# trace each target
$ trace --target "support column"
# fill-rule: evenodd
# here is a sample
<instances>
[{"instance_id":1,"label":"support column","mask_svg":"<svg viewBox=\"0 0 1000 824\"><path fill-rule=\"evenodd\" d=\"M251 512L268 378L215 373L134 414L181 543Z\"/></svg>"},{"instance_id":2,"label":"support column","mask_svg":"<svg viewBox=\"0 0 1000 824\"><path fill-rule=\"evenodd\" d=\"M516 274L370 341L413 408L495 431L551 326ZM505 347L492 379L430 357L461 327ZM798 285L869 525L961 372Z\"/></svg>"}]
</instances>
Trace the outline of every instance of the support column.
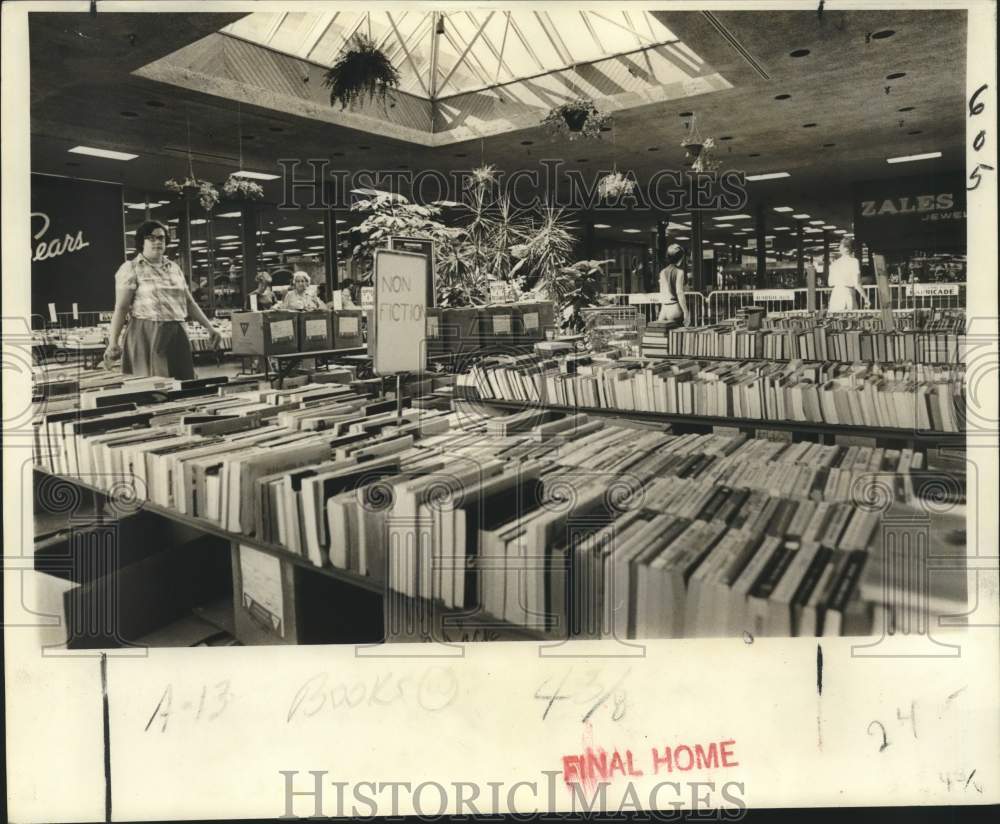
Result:
<instances>
[{"instance_id":1,"label":"support column","mask_svg":"<svg viewBox=\"0 0 1000 824\"><path fill-rule=\"evenodd\" d=\"M667 232L668 218L659 220L657 224L656 239L657 271L663 268L666 264L666 251L668 243Z\"/></svg>"},{"instance_id":2,"label":"support column","mask_svg":"<svg viewBox=\"0 0 1000 824\"><path fill-rule=\"evenodd\" d=\"M830 238L828 230L823 230L823 264L824 278L828 284L829 278L830 254Z\"/></svg>"},{"instance_id":3,"label":"support column","mask_svg":"<svg viewBox=\"0 0 1000 824\"><path fill-rule=\"evenodd\" d=\"M703 276L703 219L701 210L693 210L691 214L691 252L692 290L702 292L704 283Z\"/></svg>"},{"instance_id":4,"label":"support column","mask_svg":"<svg viewBox=\"0 0 1000 824\"><path fill-rule=\"evenodd\" d=\"M333 205L335 201L331 198L327 200L332 205L325 211L324 230L324 236L325 268L328 300L332 300L334 294L339 288L338 264L339 260L337 235L338 229L336 221L337 217L337 211Z\"/></svg>"},{"instance_id":5,"label":"support column","mask_svg":"<svg viewBox=\"0 0 1000 824\"><path fill-rule=\"evenodd\" d=\"M243 285L243 306L247 305L248 296L256 287L255 279L258 268L257 253L257 206L252 203L247 203L242 206L242 235L243 275L242 279Z\"/></svg>"},{"instance_id":6,"label":"support column","mask_svg":"<svg viewBox=\"0 0 1000 824\"><path fill-rule=\"evenodd\" d=\"M595 245L596 247L596 234L594 225L592 220L588 220L585 225L584 246L584 258L588 260L592 260L596 258Z\"/></svg>"},{"instance_id":7,"label":"support column","mask_svg":"<svg viewBox=\"0 0 1000 824\"><path fill-rule=\"evenodd\" d=\"M755 233L757 246L755 283L757 288L765 288L767 285L766 257L766 209L765 204L762 202L757 204L755 215Z\"/></svg>"},{"instance_id":8,"label":"support column","mask_svg":"<svg viewBox=\"0 0 1000 824\"><path fill-rule=\"evenodd\" d=\"M796 244L796 256L797 278L801 280L804 276L804 256L803 252L804 234L804 226L803 221L799 220L797 225Z\"/></svg>"}]
</instances>

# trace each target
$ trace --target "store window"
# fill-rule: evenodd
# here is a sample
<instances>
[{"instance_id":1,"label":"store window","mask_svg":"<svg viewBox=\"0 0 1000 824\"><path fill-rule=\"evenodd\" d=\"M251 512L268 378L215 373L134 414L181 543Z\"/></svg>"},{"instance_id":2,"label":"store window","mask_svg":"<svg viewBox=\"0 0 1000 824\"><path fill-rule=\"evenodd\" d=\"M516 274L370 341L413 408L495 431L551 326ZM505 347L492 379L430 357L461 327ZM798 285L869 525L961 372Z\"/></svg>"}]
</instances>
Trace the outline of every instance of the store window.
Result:
<instances>
[{"instance_id":1,"label":"store window","mask_svg":"<svg viewBox=\"0 0 1000 824\"><path fill-rule=\"evenodd\" d=\"M265 271L272 277L272 288L279 299L289 287L293 272L304 271L309 275L312 282L310 289L327 303L331 298L329 294L325 234L325 211L316 209L280 209L272 204L259 204L258 208L257 239L257 265L253 280L258 272Z\"/></svg>"}]
</instances>

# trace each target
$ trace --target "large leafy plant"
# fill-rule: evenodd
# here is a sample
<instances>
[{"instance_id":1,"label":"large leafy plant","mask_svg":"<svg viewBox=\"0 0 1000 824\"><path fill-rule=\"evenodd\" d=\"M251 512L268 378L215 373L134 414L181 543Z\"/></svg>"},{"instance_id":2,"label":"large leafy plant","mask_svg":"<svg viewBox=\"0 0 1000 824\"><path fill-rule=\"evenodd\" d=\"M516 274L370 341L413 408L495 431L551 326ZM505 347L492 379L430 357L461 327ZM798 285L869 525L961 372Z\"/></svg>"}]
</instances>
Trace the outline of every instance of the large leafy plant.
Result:
<instances>
[{"instance_id":1,"label":"large leafy plant","mask_svg":"<svg viewBox=\"0 0 1000 824\"><path fill-rule=\"evenodd\" d=\"M543 297L556 303L560 325L565 332L580 332L585 328L586 322L582 310L601 303L601 281L604 265L610 263L610 260L585 260L561 266L539 285L538 291Z\"/></svg>"},{"instance_id":2,"label":"large leafy plant","mask_svg":"<svg viewBox=\"0 0 1000 824\"><path fill-rule=\"evenodd\" d=\"M400 73L372 39L359 32L352 39L349 47L340 54L333 66L328 69L324 77L324 85L329 88L331 106L339 103L342 110L358 101L378 98L384 108L389 90L398 88L400 81Z\"/></svg>"}]
</instances>

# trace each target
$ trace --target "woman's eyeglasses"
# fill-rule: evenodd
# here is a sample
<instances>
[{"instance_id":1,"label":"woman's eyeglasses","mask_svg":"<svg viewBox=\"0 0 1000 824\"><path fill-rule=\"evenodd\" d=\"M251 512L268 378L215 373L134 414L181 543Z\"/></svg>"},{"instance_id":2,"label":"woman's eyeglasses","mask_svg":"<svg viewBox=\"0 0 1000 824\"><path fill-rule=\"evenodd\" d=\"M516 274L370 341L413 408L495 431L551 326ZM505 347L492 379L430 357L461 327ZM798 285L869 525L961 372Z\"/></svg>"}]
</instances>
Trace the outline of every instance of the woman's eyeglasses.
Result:
<instances>
[{"instance_id":1,"label":"woman's eyeglasses","mask_svg":"<svg viewBox=\"0 0 1000 824\"><path fill-rule=\"evenodd\" d=\"M147 235L147 239L154 241L158 241L165 242L167 238L165 234L151 234Z\"/></svg>"}]
</instances>

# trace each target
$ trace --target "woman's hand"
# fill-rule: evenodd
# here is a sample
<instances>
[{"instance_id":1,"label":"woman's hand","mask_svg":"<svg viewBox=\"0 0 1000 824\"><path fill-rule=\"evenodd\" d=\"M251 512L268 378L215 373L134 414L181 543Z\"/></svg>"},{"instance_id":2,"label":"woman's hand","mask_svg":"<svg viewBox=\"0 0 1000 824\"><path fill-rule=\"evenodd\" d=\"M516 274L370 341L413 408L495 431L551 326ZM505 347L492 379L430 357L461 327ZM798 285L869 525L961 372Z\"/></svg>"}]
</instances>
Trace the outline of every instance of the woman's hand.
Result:
<instances>
[{"instance_id":1,"label":"woman's hand","mask_svg":"<svg viewBox=\"0 0 1000 824\"><path fill-rule=\"evenodd\" d=\"M209 330L210 344L212 348L217 350L221 348L222 340L221 332L213 328Z\"/></svg>"},{"instance_id":2,"label":"woman's hand","mask_svg":"<svg viewBox=\"0 0 1000 824\"><path fill-rule=\"evenodd\" d=\"M110 366L114 362L121 359L122 355L122 350L119 345L112 343L107 346L103 360L106 366Z\"/></svg>"}]
</instances>

